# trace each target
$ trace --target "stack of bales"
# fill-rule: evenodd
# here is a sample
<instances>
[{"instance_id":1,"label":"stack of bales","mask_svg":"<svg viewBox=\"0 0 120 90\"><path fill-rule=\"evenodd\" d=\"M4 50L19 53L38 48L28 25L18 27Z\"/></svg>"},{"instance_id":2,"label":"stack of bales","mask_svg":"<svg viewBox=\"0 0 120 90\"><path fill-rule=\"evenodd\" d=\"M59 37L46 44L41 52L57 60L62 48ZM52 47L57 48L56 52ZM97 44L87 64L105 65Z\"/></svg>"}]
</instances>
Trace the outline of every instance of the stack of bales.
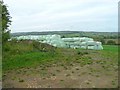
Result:
<instances>
[{"instance_id":1,"label":"stack of bales","mask_svg":"<svg viewBox=\"0 0 120 90\"><path fill-rule=\"evenodd\" d=\"M80 37L66 38L61 38L61 36L59 35L53 34L55 35L32 35L24 36L14 37L18 40L22 40L20 39L26 40L24 39L31 40L36 40L42 43L46 43L56 47L63 47L66 48L64 47L73 48L77 48L92 49L99 50L103 49L101 42L94 41L92 38L84 37Z\"/></svg>"},{"instance_id":2,"label":"stack of bales","mask_svg":"<svg viewBox=\"0 0 120 90\"><path fill-rule=\"evenodd\" d=\"M68 47L73 48L78 48L91 49L99 50L103 49L101 42L97 42L92 39L93 38L83 37L79 38L81 37L75 37L73 38L62 38L62 40L66 43Z\"/></svg>"}]
</instances>

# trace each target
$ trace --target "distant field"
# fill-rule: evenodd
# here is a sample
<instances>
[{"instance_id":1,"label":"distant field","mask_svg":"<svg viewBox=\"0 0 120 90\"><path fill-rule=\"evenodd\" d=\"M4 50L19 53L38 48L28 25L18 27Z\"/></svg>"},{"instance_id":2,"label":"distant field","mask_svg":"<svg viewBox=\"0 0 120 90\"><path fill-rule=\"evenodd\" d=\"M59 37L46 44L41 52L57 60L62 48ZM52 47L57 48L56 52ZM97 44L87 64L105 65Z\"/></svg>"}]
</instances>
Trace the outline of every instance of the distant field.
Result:
<instances>
[{"instance_id":1,"label":"distant field","mask_svg":"<svg viewBox=\"0 0 120 90\"><path fill-rule=\"evenodd\" d=\"M61 87L65 88L69 87L74 88L89 88L98 87L96 88L104 87L102 88L109 87L118 87L118 47L114 45L104 45L104 50L93 50L75 49L57 48L53 48L47 51L42 51L26 52L12 55L7 58L7 56L3 61L3 87L27 87L31 88L38 87ZM31 45L28 46L28 51L31 47ZM21 45L23 46L21 47L27 47L25 46Z\"/></svg>"}]
</instances>

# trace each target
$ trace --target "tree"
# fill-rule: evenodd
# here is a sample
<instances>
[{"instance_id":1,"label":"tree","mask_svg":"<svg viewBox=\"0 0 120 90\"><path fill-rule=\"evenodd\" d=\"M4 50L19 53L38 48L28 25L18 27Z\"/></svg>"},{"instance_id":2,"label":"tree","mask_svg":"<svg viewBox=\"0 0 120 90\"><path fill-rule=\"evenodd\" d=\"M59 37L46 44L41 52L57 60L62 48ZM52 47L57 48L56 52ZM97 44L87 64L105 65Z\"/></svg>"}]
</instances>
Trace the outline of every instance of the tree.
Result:
<instances>
[{"instance_id":1,"label":"tree","mask_svg":"<svg viewBox=\"0 0 120 90\"><path fill-rule=\"evenodd\" d=\"M105 40L104 39L100 39L100 42L103 44L105 44Z\"/></svg>"},{"instance_id":2,"label":"tree","mask_svg":"<svg viewBox=\"0 0 120 90\"><path fill-rule=\"evenodd\" d=\"M10 30L8 28L11 24L11 19L10 21L11 17L8 10L6 5L4 5L4 4L1 0L0 2L0 6L2 9L0 17L2 17L2 20L0 20L0 24L2 24L2 41L3 43L7 41L10 37Z\"/></svg>"}]
</instances>

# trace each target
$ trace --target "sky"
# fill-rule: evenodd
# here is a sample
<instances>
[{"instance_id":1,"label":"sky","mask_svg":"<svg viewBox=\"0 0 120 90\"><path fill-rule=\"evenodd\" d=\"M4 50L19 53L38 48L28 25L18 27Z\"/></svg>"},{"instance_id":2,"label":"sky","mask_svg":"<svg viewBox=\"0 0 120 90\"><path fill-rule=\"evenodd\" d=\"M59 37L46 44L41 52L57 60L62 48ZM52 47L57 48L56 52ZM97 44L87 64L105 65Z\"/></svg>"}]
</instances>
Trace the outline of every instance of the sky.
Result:
<instances>
[{"instance_id":1,"label":"sky","mask_svg":"<svg viewBox=\"0 0 120 90\"><path fill-rule=\"evenodd\" d=\"M118 30L118 0L3 0L6 5L7 3L8 9L12 18L12 25L8 28L10 28L12 33L17 32L32 32L51 31L93 31L98 32L96 31L103 32L117 32Z\"/></svg>"}]
</instances>

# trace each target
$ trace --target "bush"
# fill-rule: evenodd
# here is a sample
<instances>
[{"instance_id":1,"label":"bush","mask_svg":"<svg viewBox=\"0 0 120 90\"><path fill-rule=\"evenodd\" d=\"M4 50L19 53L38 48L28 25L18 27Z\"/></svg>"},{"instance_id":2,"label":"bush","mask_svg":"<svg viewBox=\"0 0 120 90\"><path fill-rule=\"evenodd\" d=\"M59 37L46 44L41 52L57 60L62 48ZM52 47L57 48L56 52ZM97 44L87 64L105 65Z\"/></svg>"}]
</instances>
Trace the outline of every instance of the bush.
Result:
<instances>
[{"instance_id":1,"label":"bush","mask_svg":"<svg viewBox=\"0 0 120 90\"><path fill-rule=\"evenodd\" d=\"M7 44L3 44L2 48L3 52L6 52L10 51L10 45L6 43Z\"/></svg>"},{"instance_id":2,"label":"bush","mask_svg":"<svg viewBox=\"0 0 120 90\"><path fill-rule=\"evenodd\" d=\"M116 45L116 42L112 40L108 40L107 43L109 45Z\"/></svg>"},{"instance_id":3,"label":"bush","mask_svg":"<svg viewBox=\"0 0 120 90\"><path fill-rule=\"evenodd\" d=\"M99 41L103 44L105 44L105 40L103 39L102 39Z\"/></svg>"}]
</instances>

